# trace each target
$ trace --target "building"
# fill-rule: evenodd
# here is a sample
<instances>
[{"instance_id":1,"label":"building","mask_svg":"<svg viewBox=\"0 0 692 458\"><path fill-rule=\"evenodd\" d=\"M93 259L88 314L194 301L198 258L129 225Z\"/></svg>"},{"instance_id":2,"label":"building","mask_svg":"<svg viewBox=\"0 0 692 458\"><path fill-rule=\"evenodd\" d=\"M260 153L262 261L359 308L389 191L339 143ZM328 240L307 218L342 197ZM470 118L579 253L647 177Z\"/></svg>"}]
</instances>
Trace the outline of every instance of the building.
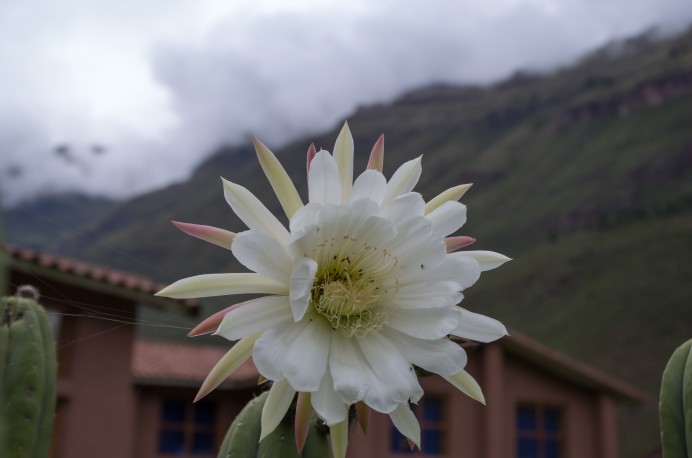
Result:
<instances>
[{"instance_id":1,"label":"building","mask_svg":"<svg viewBox=\"0 0 692 458\"><path fill-rule=\"evenodd\" d=\"M63 318L56 324L59 362L58 405L52 450L53 458L118 458L213 457L232 419L252 396L259 392L256 368L249 362L201 402L191 403L205 376L226 350L222 347L138 340L132 324L136 306L179 308L179 313L196 313L195 303L160 299L150 296L160 287L145 279L87 264L7 246L11 269L10 286L31 283L43 290L42 304ZM423 452L411 452L404 438L395 432L387 416L372 413L367 439L356 425L352 430L348 457L385 457L572 458L591 457L614 458L618 456L616 402L645 402L644 394L626 384L516 333L498 342L471 348L468 369L483 387L488 406L472 401L436 375L420 379L426 394L415 410L421 422Z\"/></svg>"}]
</instances>

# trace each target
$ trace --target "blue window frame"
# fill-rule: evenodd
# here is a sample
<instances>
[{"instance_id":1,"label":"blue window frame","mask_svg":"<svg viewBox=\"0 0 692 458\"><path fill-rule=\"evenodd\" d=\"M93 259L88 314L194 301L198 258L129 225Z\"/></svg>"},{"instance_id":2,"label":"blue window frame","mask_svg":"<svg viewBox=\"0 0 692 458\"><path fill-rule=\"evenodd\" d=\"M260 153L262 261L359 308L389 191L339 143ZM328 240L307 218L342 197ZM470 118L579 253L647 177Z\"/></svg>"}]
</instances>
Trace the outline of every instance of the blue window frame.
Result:
<instances>
[{"instance_id":1,"label":"blue window frame","mask_svg":"<svg viewBox=\"0 0 692 458\"><path fill-rule=\"evenodd\" d=\"M532 404L518 404L516 411L517 444L516 442L517 458L563 458L565 437L564 432L564 418L563 409L558 407Z\"/></svg>"},{"instance_id":2,"label":"blue window frame","mask_svg":"<svg viewBox=\"0 0 692 458\"><path fill-rule=\"evenodd\" d=\"M215 437L214 433L216 421L216 405L211 402L199 402L193 405L189 400L177 399L163 399L161 406L160 425L158 447L158 451L161 456L192 457L198 458L215 456Z\"/></svg>"},{"instance_id":3,"label":"blue window frame","mask_svg":"<svg viewBox=\"0 0 692 458\"><path fill-rule=\"evenodd\" d=\"M445 420L446 420L444 399L440 397L430 396L426 396L416 405L410 405L419 421L421 428L421 446L423 451L410 449L407 439L394 426L392 429L390 450L394 453L399 454L418 456L430 456L441 455L445 453L446 435Z\"/></svg>"}]
</instances>

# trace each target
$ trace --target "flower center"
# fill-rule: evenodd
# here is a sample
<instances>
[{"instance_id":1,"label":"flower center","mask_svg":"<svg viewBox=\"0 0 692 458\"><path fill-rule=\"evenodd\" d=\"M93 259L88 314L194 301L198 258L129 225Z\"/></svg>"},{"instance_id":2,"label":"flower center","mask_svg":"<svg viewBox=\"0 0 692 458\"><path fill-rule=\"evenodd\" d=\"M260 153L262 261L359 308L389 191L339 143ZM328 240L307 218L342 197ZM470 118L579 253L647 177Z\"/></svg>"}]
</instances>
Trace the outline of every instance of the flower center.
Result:
<instances>
[{"instance_id":1,"label":"flower center","mask_svg":"<svg viewBox=\"0 0 692 458\"><path fill-rule=\"evenodd\" d=\"M367 274L364 270L350 263L348 258L342 259L333 259L318 270L313 286L311 303L315 311L326 318L334 329L339 331L347 337L362 336L381 328L387 317L386 309L378 306L386 293L381 288L381 281Z\"/></svg>"}]
</instances>

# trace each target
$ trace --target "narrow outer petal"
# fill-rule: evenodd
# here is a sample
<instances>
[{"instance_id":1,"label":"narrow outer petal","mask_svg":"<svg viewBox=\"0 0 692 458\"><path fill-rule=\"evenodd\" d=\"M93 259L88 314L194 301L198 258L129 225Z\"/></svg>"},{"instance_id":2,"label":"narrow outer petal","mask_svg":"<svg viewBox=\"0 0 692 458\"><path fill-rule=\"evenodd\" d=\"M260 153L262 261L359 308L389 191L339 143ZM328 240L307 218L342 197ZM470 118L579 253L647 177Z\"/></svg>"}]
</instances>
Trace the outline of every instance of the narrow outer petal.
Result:
<instances>
[{"instance_id":1,"label":"narrow outer petal","mask_svg":"<svg viewBox=\"0 0 692 458\"><path fill-rule=\"evenodd\" d=\"M389 415L394 425L399 431L402 434L414 443L420 450L420 426L415 415L407 403L403 403Z\"/></svg>"},{"instance_id":2,"label":"narrow outer petal","mask_svg":"<svg viewBox=\"0 0 692 458\"><path fill-rule=\"evenodd\" d=\"M286 214L289 219L303 204L294 184L274 154L259 140L253 137L253 143L261 166L270 183Z\"/></svg>"},{"instance_id":3,"label":"narrow outer petal","mask_svg":"<svg viewBox=\"0 0 692 458\"><path fill-rule=\"evenodd\" d=\"M226 249L231 249L233 240L236 234L226 230L210 226L185 223L176 221L172 221L172 224L180 230L189 235L216 245Z\"/></svg>"},{"instance_id":4,"label":"narrow outer petal","mask_svg":"<svg viewBox=\"0 0 692 458\"><path fill-rule=\"evenodd\" d=\"M268 396L262 412L260 441L272 432L279 424L288 410L297 392L291 388L287 381L283 379L274 382Z\"/></svg>"},{"instance_id":5,"label":"narrow outer petal","mask_svg":"<svg viewBox=\"0 0 692 458\"><path fill-rule=\"evenodd\" d=\"M235 370L251 356L254 344L260 336L260 333L247 337L239 341L226 353L212 369L203 383L194 401L195 402L202 398L214 389L230 376Z\"/></svg>"},{"instance_id":6,"label":"narrow outer petal","mask_svg":"<svg viewBox=\"0 0 692 458\"><path fill-rule=\"evenodd\" d=\"M423 156L419 156L418 158L408 161L400 166L387 184L387 191L383 200L382 206L386 205L397 196L410 192L414 188L420 177L422 170L421 161Z\"/></svg>"},{"instance_id":7,"label":"narrow outer petal","mask_svg":"<svg viewBox=\"0 0 692 458\"><path fill-rule=\"evenodd\" d=\"M355 408L358 421L360 424L362 432L366 435L368 434L369 426L370 410L368 406L362 401L360 401L355 404Z\"/></svg>"},{"instance_id":8,"label":"narrow outer petal","mask_svg":"<svg viewBox=\"0 0 692 458\"><path fill-rule=\"evenodd\" d=\"M330 427L330 435L333 458L345 458L347 449L348 439L348 419L345 420Z\"/></svg>"},{"instance_id":9,"label":"narrow outer petal","mask_svg":"<svg viewBox=\"0 0 692 458\"><path fill-rule=\"evenodd\" d=\"M462 184L464 185L459 185L444 191L434 198L429 201L426 205L425 210L426 215L431 212L447 201L458 201L468 190L473 184Z\"/></svg>"},{"instance_id":10,"label":"narrow outer petal","mask_svg":"<svg viewBox=\"0 0 692 458\"><path fill-rule=\"evenodd\" d=\"M222 178L224 190L224 195L228 203L237 216L251 229L260 230L271 236L281 243L285 243L289 236L289 232L279 221L250 191L243 187Z\"/></svg>"},{"instance_id":11,"label":"narrow outer petal","mask_svg":"<svg viewBox=\"0 0 692 458\"><path fill-rule=\"evenodd\" d=\"M340 178L342 194L342 202L348 202L353 180L353 164L354 144L352 136L347 122L345 122L336 140L333 151L334 157L338 166Z\"/></svg>"},{"instance_id":12,"label":"narrow outer petal","mask_svg":"<svg viewBox=\"0 0 692 458\"><path fill-rule=\"evenodd\" d=\"M480 387L473 377L467 372L462 370L458 373L444 378L450 383L462 392L472 398L485 405L486 403L484 396Z\"/></svg>"},{"instance_id":13,"label":"narrow outer petal","mask_svg":"<svg viewBox=\"0 0 692 458\"><path fill-rule=\"evenodd\" d=\"M277 282L256 273L233 273L231 274L208 274L185 278L178 281L160 291L155 295L166 297L181 299L196 298L240 294L269 294L288 295L288 286Z\"/></svg>"}]
</instances>

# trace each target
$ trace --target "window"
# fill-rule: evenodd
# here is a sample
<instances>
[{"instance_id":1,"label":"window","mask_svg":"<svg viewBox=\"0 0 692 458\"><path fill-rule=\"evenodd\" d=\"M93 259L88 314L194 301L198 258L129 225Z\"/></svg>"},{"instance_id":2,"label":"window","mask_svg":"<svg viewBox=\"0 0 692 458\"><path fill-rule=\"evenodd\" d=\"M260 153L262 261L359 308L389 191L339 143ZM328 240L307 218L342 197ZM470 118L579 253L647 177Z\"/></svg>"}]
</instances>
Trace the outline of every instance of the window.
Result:
<instances>
[{"instance_id":1,"label":"window","mask_svg":"<svg viewBox=\"0 0 692 458\"><path fill-rule=\"evenodd\" d=\"M564 429L563 408L528 404L521 404L517 406L516 415L517 437L517 458L564 458Z\"/></svg>"},{"instance_id":2,"label":"window","mask_svg":"<svg viewBox=\"0 0 692 458\"><path fill-rule=\"evenodd\" d=\"M214 434L216 415L216 406L210 402L200 402L193 404L187 400L179 399L165 399L162 404L161 415L161 425L159 433L159 454L166 456L210 457L215 456L215 445Z\"/></svg>"},{"instance_id":3,"label":"window","mask_svg":"<svg viewBox=\"0 0 692 458\"><path fill-rule=\"evenodd\" d=\"M442 455L445 451L445 422L444 401L442 397L427 396L422 399L418 405L412 405L411 407L419 421L421 428L421 444L423 452L418 450L412 451L409 446L406 437L401 434L395 427L392 427L391 446L391 451L398 454L417 455Z\"/></svg>"}]
</instances>

